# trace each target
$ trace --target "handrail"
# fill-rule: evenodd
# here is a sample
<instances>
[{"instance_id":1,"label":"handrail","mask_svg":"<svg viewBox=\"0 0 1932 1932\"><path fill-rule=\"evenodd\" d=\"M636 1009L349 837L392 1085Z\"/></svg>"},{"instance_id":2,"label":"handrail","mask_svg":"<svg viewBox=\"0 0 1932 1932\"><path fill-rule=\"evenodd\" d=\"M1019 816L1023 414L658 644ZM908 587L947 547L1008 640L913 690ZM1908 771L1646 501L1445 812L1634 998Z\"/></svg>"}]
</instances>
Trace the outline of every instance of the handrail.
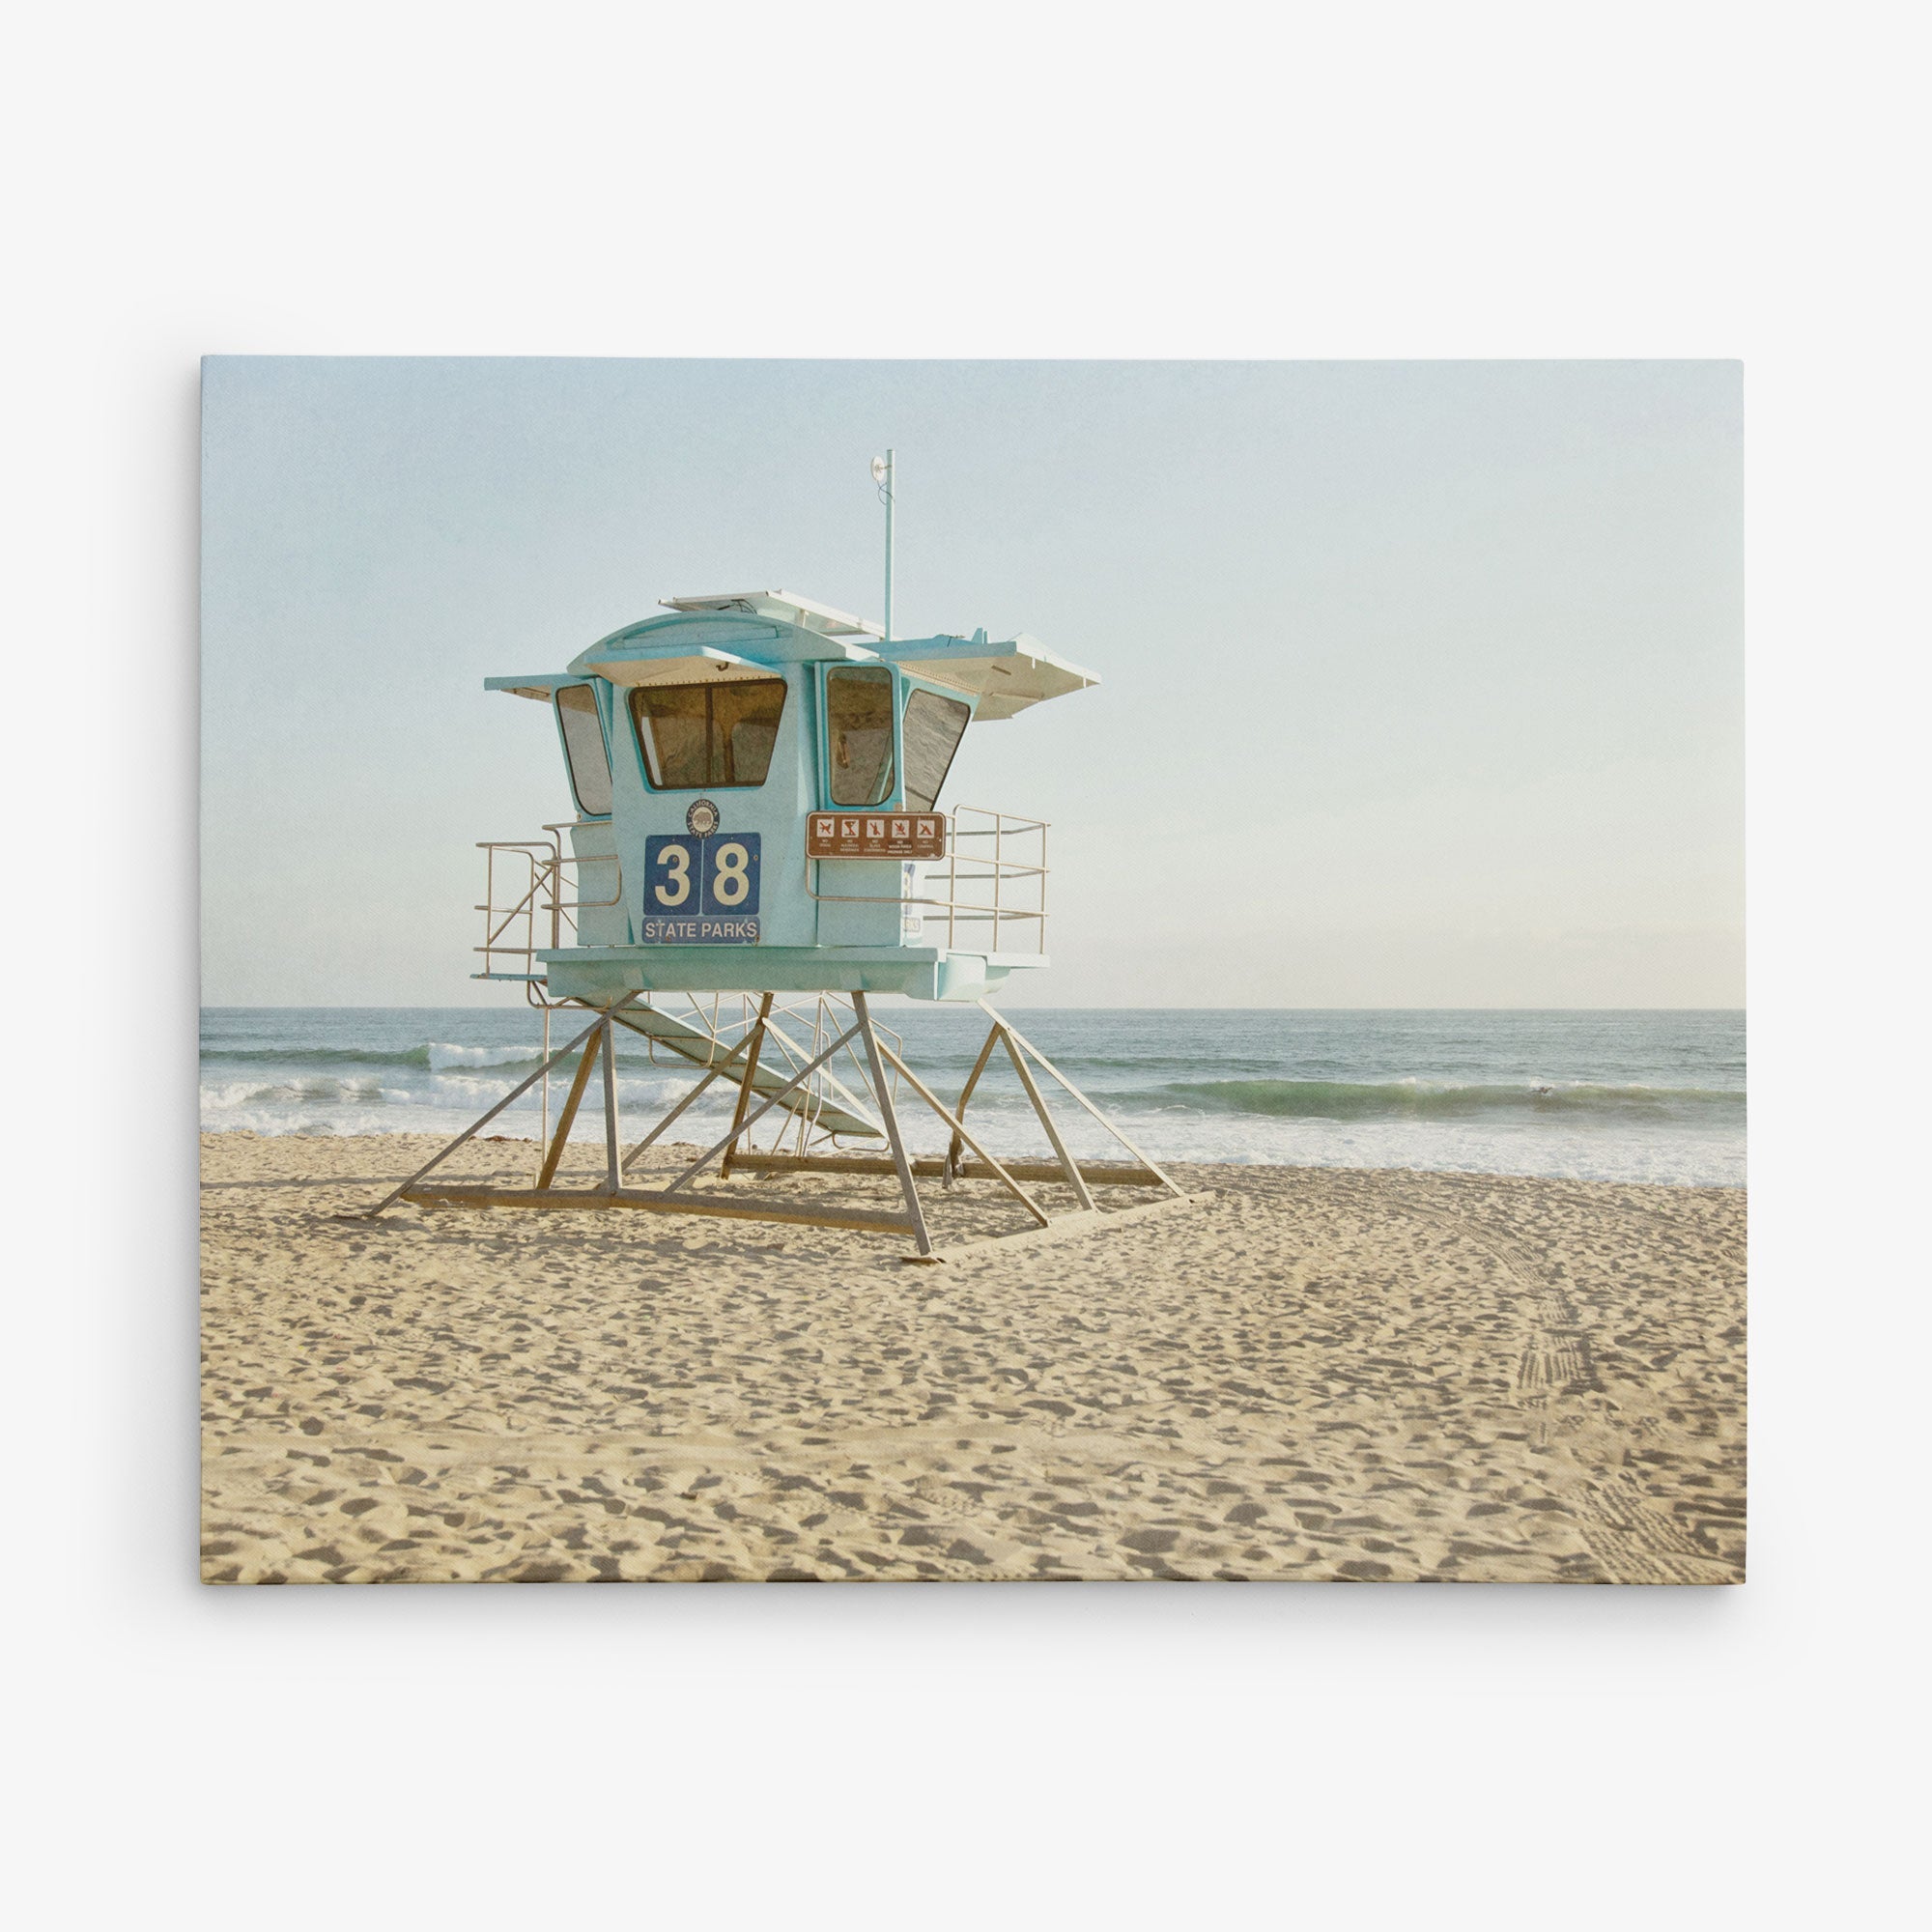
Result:
<instances>
[{"instance_id":1,"label":"handrail","mask_svg":"<svg viewBox=\"0 0 1932 1932\"><path fill-rule=\"evenodd\" d=\"M958 806L949 817L946 853L941 860L911 863L930 868L920 884L944 887L946 891L905 892L903 870L897 894L872 895L824 893L817 888L815 867L827 861L806 858L805 891L816 902L932 907L945 918L949 949L958 939L958 926L992 923L992 952L1002 951L1002 927L1014 923L1033 926L1033 944L1044 951L1047 822L971 806ZM1037 879L1037 904L1014 906L1003 897L1004 887ZM1038 864L1005 856L1007 840L1032 838L1038 837ZM993 854L959 851L960 840L992 839ZM960 896L961 888L991 886L989 902ZM836 863L906 865L904 860L861 860ZM960 825L962 815L992 821L984 826Z\"/></svg>"},{"instance_id":2,"label":"handrail","mask_svg":"<svg viewBox=\"0 0 1932 1932\"><path fill-rule=\"evenodd\" d=\"M947 837L941 858L916 862L912 880L900 869L894 894L831 894L818 889L820 859L805 859L805 891L813 902L896 906L903 935L908 916L943 924L949 950L979 927L991 926L990 936L977 935L990 952L1045 949L1048 822L964 805L946 817ZM549 951L581 944L581 913L616 907L624 902L623 866L620 854L565 852L562 835L576 828L566 821L543 826L544 838L475 841L486 854L486 898L473 909L484 914L484 942L470 950L482 957L482 977L539 980L534 958L547 927ZM585 897L582 867L608 865L613 870L610 896ZM497 873L499 861L522 867L498 895ZM839 862L905 867L907 862L895 859ZM566 867L577 867L574 896L568 896L572 882ZM992 851L969 849L990 839Z\"/></svg>"},{"instance_id":3,"label":"handrail","mask_svg":"<svg viewBox=\"0 0 1932 1932\"><path fill-rule=\"evenodd\" d=\"M579 855L562 850L561 834L569 824L545 825L549 838L475 841L486 854L486 899L473 908L485 915L484 943L470 950L483 955L484 976L533 979L540 920L548 923L550 950L562 949L566 923L574 939L580 928L579 912L621 905L623 897L622 864L617 853ZM609 898L583 898L581 869L576 897L564 897L566 866L610 865L615 871L614 890ZM527 885L520 874L515 884L524 888L505 903L499 903L495 885L498 854L528 866ZM497 955L522 963L522 973L500 970ZM520 919L524 925L520 935L505 937Z\"/></svg>"}]
</instances>

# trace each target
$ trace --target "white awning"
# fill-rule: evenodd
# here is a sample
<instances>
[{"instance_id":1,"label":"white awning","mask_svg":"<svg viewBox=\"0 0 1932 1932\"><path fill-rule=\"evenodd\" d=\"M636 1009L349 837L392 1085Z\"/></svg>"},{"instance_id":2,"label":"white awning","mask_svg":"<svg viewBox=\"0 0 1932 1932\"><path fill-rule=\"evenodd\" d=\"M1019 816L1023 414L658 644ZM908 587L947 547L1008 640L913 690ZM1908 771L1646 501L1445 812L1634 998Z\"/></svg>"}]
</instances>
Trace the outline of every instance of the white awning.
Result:
<instances>
[{"instance_id":1,"label":"white awning","mask_svg":"<svg viewBox=\"0 0 1932 1932\"><path fill-rule=\"evenodd\" d=\"M675 656L646 656L604 662L594 666L594 674L619 685L636 687L668 684L719 683L755 679L769 680L780 673L775 667L711 647L686 647Z\"/></svg>"},{"instance_id":2,"label":"white awning","mask_svg":"<svg viewBox=\"0 0 1932 1932\"><path fill-rule=\"evenodd\" d=\"M971 639L938 639L893 642L880 647L880 654L901 664L910 675L980 697L976 719L993 722L1010 717L1037 702L1099 684L1099 677L1056 656L1025 633L1009 640L989 643L982 635Z\"/></svg>"},{"instance_id":3,"label":"white awning","mask_svg":"<svg viewBox=\"0 0 1932 1932\"><path fill-rule=\"evenodd\" d=\"M780 590L676 597L661 600L664 607L685 612L711 611L733 612L773 618L830 637L882 637L881 628L865 620L786 591Z\"/></svg>"},{"instance_id":4,"label":"white awning","mask_svg":"<svg viewBox=\"0 0 1932 1932\"><path fill-rule=\"evenodd\" d=\"M578 683L580 679L569 673L538 673L490 677L483 682L487 691L502 691L518 696L547 703L554 701L554 692L560 685Z\"/></svg>"}]
</instances>

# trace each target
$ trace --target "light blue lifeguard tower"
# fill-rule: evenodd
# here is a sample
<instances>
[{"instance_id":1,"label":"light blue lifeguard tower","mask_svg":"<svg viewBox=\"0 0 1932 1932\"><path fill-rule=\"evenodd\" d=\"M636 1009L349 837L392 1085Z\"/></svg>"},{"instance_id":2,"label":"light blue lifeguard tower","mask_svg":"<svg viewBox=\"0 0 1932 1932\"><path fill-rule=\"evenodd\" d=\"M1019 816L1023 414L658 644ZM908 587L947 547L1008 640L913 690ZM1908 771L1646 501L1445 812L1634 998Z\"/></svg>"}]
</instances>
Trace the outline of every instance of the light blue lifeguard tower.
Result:
<instances>
[{"instance_id":1,"label":"light blue lifeguard tower","mask_svg":"<svg viewBox=\"0 0 1932 1932\"><path fill-rule=\"evenodd\" d=\"M545 1018L543 1065L384 1202L550 1208L625 1208L909 1234L915 1260L940 1260L916 1180L996 1180L1027 1209L1032 1236L1080 1234L1189 1199L988 1003L1014 973L1045 965L1046 830L1044 822L943 802L948 776L965 732L1098 682L1029 637L938 636L909 639L788 591L758 591L666 599L664 612L611 632L558 671L491 677L487 686L549 707L575 812L534 839L489 842L479 979L521 982ZM867 1003L877 992L982 1007L991 1026L964 1090L949 1103L919 1076ZM544 1155L532 1188L457 1186L429 1176L539 1081L544 1084ZM995 1049L1005 1050L1055 1152L1053 1162L1003 1162L981 1145L963 1117ZM651 1053L702 1069L694 1087L627 1152L621 1145L614 1068L617 1029L643 1037ZM630 1184L632 1166L715 1081L737 1090L731 1130L661 1187ZM901 1210L745 1194L706 1179L726 1183L735 1171L895 1176ZM601 1061L605 1124L602 1184L558 1185L557 1172L585 1091ZM1076 1162L1046 1102L1042 1074L1109 1128L1131 1162ZM944 1159L910 1157L897 1120L904 1090L931 1108L952 1134ZM1102 1213L1092 1190L1100 1184L1157 1190L1159 1201ZM552 1052L551 1017L563 1008L590 1015L590 1025ZM577 1057L554 1131L549 1122L549 1075ZM1025 1183L1068 1186L1077 1207L1051 1214Z\"/></svg>"}]
</instances>

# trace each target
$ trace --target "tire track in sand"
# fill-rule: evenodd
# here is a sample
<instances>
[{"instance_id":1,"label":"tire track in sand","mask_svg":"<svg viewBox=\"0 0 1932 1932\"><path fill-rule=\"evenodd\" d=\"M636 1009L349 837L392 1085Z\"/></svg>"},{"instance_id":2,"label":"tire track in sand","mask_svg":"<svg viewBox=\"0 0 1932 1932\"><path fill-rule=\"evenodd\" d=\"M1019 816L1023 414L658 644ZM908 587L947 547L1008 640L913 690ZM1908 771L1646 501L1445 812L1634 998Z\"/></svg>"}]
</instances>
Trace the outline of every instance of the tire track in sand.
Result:
<instances>
[{"instance_id":1,"label":"tire track in sand","mask_svg":"<svg viewBox=\"0 0 1932 1932\"><path fill-rule=\"evenodd\" d=\"M1518 1237L1480 1220L1462 1207L1424 1207L1398 1198L1395 1204L1403 1213L1463 1237L1494 1257L1529 1307L1533 1319L1513 1371L1512 1385L1517 1403L1541 1418L1547 1441L1549 1424L1562 1418L1561 1403L1600 1390L1586 1327L1565 1287L1543 1256ZM1729 1567L1703 1548L1674 1520L1658 1509L1634 1471L1624 1469L1587 1477L1562 1499L1587 1548L1613 1582L1706 1584L1729 1579Z\"/></svg>"}]
</instances>

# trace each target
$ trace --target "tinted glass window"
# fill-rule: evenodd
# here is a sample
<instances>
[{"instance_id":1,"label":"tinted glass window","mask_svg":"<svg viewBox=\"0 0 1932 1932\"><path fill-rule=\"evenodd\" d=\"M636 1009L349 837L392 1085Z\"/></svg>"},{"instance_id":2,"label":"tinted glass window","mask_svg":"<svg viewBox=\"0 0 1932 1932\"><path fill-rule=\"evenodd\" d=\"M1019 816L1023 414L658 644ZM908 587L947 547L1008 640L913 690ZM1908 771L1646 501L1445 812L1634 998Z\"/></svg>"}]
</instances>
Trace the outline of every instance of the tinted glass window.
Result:
<instances>
[{"instance_id":1,"label":"tinted glass window","mask_svg":"<svg viewBox=\"0 0 1932 1932\"><path fill-rule=\"evenodd\" d=\"M830 764L830 799L834 805L862 807L885 803L894 790L893 724L893 675L887 668L867 667L834 669L827 677L827 720Z\"/></svg>"},{"instance_id":2,"label":"tinted glass window","mask_svg":"<svg viewBox=\"0 0 1932 1932\"><path fill-rule=\"evenodd\" d=\"M759 679L705 685L660 686L633 689L631 709L652 784L661 789L757 786L766 781L785 698L782 679Z\"/></svg>"},{"instance_id":3,"label":"tinted glass window","mask_svg":"<svg viewBox=\"0 0 1932 1932\"><path fill-rule=\"evenodd\" d=\"M709 687L682 686L633 690L630 700L652 785L662 788L699 787L709 782Z\"/></svg>"},{"instance_id":4,"label":"tinted glass window","mask_svg":"<svg viewBox=\"0 0 1932 1932\"><path fill-rule=\"evenodd\" d=\"M611 781L607 750L593 693L587 686L566 686L556 691L555 701L572 784L580 810L588 816L610 815L612 808Z\"/></svg>"},{"instance_id":5,"label":"tinted glass window","mask_svg":"<svg viewBox=\"0 0 1932 1932\"><path fill-rule=\"evenodd\" d=\"M902 737L905 771L905 803L910 810L923 811L934 810L946 777L971 716L969 704L917 690L908 698L903 723Z\"/></svg>"},{"instance_id":6,"label":"tinted glass window","mask_svg":"<svg viewBox=\"0 0 1932 1932\"><path fill-rule=\"evenodd\" d=\"M710 756L715 782L726 785L757 785L766 781L786 693L781 680L722 684L711 688Z\"/></svg>"}]
</instances>

